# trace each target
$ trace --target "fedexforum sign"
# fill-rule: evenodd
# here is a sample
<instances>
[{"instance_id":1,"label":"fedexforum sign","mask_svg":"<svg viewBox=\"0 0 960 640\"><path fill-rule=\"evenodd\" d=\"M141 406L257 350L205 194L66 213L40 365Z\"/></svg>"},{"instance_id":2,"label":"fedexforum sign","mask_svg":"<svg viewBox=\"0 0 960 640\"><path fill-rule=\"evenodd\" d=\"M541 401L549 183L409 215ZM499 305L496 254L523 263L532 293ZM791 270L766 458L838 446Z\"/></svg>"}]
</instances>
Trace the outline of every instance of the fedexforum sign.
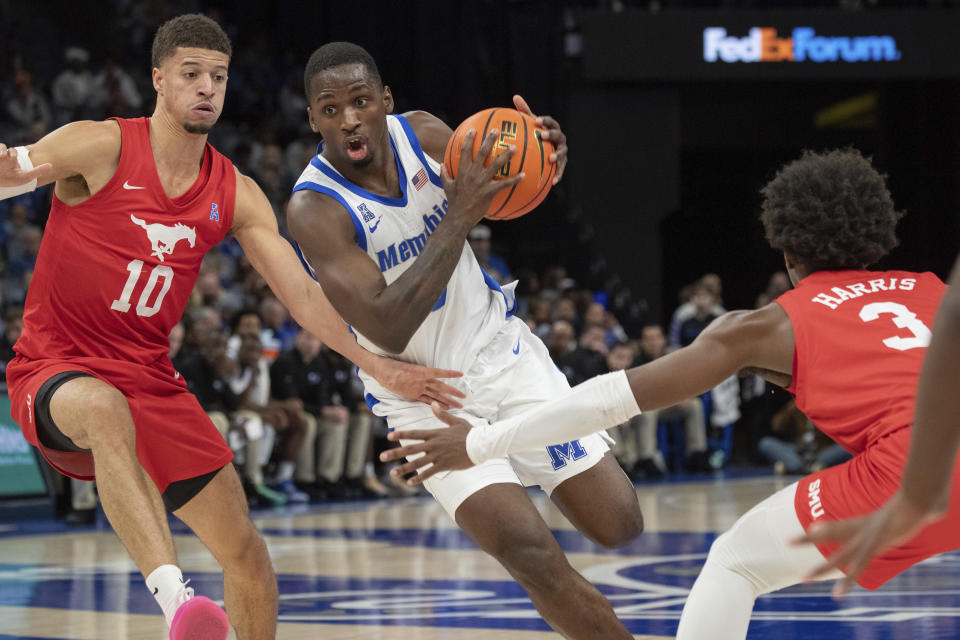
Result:
<instances>
[{"instance_id":1,"label":"fedexforum sign","mask_svg":"<svg viewBox=\"0 0 960 640\"><path fill-rule=\"evenodd\" d=\"M583 13L583 77L590 82L668 82L796 80L850 80L944 78L960 78L960 12L942 10L880 10L857 12L819 10L731 11L622 12L598 11Z\"/></svg>"},{"instance_id":2,"label":"fedexforum sign","mask_svg":"<svg viewBox=\"0 0 960 640\"><path fill-rule=\"evenodd\" d=\"M763 62L810 62L814 63L833 62L883 62L900 60L901 55L894 37L889 35L843 36L829 36L817 34L813 27L797 27L792 30L791 37L780 37L777 30L771 27L752 27L745 37L731 36L724 27L708 27L703 30L703 60L710 63Z\"/></svg>"}]
</instances>

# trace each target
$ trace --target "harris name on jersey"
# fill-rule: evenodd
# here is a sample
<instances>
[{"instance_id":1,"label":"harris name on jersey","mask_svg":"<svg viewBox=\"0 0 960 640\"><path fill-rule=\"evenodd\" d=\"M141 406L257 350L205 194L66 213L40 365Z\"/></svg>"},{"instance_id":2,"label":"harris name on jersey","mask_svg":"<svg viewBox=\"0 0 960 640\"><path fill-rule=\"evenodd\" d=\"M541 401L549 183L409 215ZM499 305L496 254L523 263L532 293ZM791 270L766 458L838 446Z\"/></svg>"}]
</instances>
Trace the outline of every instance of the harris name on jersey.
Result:
<instances>
[{"instance_id":1,"label":"harris name on jersey","mask_svg":"<svg viewBox=\"0 0 960 640\"><path fill-rule=\"evenodd\" d=\"M916 278L878 278L839 287L831 287L830 293L822 292L813 297L810 301L822 304L832 309L837 309L845 300L858 298L867 294L896 290L911 291L916 287Z\"/></svg>"}]
</instances>

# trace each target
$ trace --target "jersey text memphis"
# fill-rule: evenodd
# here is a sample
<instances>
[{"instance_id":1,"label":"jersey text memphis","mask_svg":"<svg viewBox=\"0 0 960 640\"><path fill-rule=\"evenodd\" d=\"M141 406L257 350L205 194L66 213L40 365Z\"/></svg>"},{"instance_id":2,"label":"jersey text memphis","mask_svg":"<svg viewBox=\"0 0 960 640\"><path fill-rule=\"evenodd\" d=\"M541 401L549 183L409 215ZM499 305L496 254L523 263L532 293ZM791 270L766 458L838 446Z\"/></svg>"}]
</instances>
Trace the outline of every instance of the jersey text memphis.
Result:
<instances>
[{"instance_id":1,"label":"jersey text memphis","mask_svg":"<svg viewBox=\"0 0 960 640\"><path fill-rule=\"evenodd\" d=\"M349 212L355 227L357 243L379 267L388 285L398 278L411 266L446 213L447 203L439 174L440 165L424 153L411 126L403 116L387 115L390 141L396 160L402 196L397 199L371 193L348 181L328 162L318 153L300 176L294 190L310 189L334 198ZM481 269L469 245L465 241L462 253L450 279L430 313L414 334L399 359L424 365L466 371L482 348L496 335L515 308L513 284L502 289L494 279ZM361 372L369 401L393 396L370 377ZM372 352L380 354L386 353L358 332L358 343Z\"/></svg>"}]
</instances>

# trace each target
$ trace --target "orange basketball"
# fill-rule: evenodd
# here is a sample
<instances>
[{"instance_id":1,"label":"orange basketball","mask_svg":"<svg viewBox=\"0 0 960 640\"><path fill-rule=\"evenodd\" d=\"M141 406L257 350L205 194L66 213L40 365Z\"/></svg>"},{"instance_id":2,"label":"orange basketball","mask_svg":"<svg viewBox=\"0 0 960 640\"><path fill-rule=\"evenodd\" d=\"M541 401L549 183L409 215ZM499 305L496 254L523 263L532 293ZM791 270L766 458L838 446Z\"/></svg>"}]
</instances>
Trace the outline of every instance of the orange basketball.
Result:
<instances>
[{"instance_id":1,"label":"orange basketball","mask_svg":"<svg viewBox=\"0 0 960 640\"><path fill-rule=\"evenodd\" d=\"M501 191L495 196L485 217L491 220L503 220L517 218L531 211L541 202L550 190L557 166L549 160L555 146L549 141L543 140L534 118L510 108L490 108L472 115L457 127L447 145L444 156L444 164L450 176L456 178L464 136L472 129L476 131L473 143L472 155L475 159L483 140L490 129L499 129L499 137L485 165L489 166L493 159L512 145L516 147L513 157L499 172L497 178L514 176L525 171L525 178L510 188Z\"/></svg>"}]
</instances>

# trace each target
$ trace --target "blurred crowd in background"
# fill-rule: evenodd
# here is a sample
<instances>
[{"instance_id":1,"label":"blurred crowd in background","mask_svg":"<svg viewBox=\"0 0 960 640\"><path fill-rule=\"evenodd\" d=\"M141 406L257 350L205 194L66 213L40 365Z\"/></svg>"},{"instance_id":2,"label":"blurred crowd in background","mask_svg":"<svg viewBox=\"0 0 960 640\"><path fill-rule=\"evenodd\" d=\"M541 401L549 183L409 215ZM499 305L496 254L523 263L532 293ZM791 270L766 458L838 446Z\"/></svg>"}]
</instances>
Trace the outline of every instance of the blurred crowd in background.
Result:
<instances>
[{"instance_id":1,"label":"blurred crowd in background","mask_svg":"<svg viewBox=\"0 0 960 640\"><path fill-rule=\"evenodd\" d=\"M393 479L376 458L387 445L385 423L370 413L354 367L294 324L288 313L244 257L235 239L228 239L208 255L183 319L170 336L172 360L234 451L251 506L410 495L416 491ZM684 288L667 323L644 313L642 300L626 300L615 287L597 286L598 279L563 261L563 250L542 264L510 270L516 256L502 255L491 227L482 224L473 229L468 240L483 268L502 283L520 279L518 314L545 343L557 365L574 385L602 373L647 363L691 343L725 308L720 277L708 272ZM610 431L617 441L614 454L633 481L659 478L669 473L713 471L727 465L772 464L780 473L800 473L841 461L846 454L822 439L782 390L752 375L731 378L713 390L661 411L646 413ZM74 44L63 49L58 62L25 56L16 38L7 38L0 66L0 140L11 146L31 143L58 126L74 120L150 115L155 94L145 70L125 68L128 51L143 51L167 11L150 9L164 3L129 3L123 21L127 42L113 54L97 56ZM307 125L301 60L275 54L266 38L248 36L230 66L229 108L210 136L213 144L260 184L275 210L282 232L285 228L285 206L296 178L315 152L318 141ZM0 359L5 367L21 329L24 299L31 280L52 195L49 187L0 203ZM90 521L96 501L91 483L73 482L63 488L63 512L74 522ZM791 286L785 273L772 273L766 290L757 292L756 306L768 304ZM210 12L236 40L235 28L216 12Z\"/></svg>"}]
</instances>

